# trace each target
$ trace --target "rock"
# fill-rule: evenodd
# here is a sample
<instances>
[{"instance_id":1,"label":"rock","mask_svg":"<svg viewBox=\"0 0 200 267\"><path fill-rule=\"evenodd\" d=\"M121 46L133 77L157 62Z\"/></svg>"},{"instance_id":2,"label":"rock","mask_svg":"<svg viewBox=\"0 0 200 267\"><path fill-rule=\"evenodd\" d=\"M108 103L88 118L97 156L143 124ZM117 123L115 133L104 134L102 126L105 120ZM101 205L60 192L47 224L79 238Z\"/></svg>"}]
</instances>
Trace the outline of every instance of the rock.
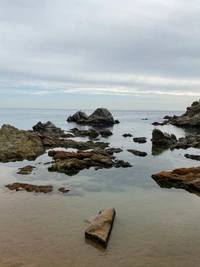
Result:
<instances>
[{"instance_id":1,"label":"rock","mask_svg":"<svg viewBox=\"0 0 200 267\"><path fill-rule=\"evenodd\" d=\"M200 155L184 154L186 155L183 155L187 158L191 158L189 159L200 161Z\"/></svg>"},{"instance_id":2,"label":"rock","mask_svg":"<svg viewBox=\"0 0 200 267\"><path fill-rule=\"evenodd\" d=\"M35 160L37 157L45 152L41 139L36 133L28 131L20 130L12 126L4 124L0 130L0 162L19 161L26 159L31 160Z\"/></svg>"},{"instance_id":3,"label":"rock","mask_svg":"<svg viewBox=\"0 0 200 267\"><path fill-rule=\"evenodd\" d=\"M163 126L167 124L169 122L166 120L160 123L161 122L153 122L152 125L157 126Z\"/></svg>"},{"instance_id":4,"label":"rock","mask_svg":"<svg viewBox=\"0 0 200 267\"><path fill-rule=\"evenodd\" d=\"M125 137L132 137L132 134L128 133L126 133L121 136Z\"/></svg>"},{"instance_id":5,"label":"rock","mask_svg":"<svg viewBox=\"0 0 200 267\"><path fill-rule=\"evenodd\" d=\"M115 120L114 121L115 124L119 124L121 122L118 120L119 119Z\"/></svg>"},{"instance_id":6,"label":"rock","mask_svg":"<svg viewBox=\"0 0 200 267\"><path fill-rule=\"evenodd\" d=\"M146 143L147 142L145 137L136 137L132 139L134 140L132 141L139 143Z\"/></svg>"},{"instance_id":7,"label":"rock","mask_svg":"<svg viewBox=\"0 0 200 267\"><path fill-rule=\"evenodd\" d=\"M176 136L174 135L170 135L166 133L164 133L160 130L158 129L154 129L152 133L152 145L155 147L168 148L177 142Z\"/></svg>"},{"instance_id":8,"label":"rock","mask_svg":"<svg viewBox=\"0 0 200 267\"><path fill-rule=\"evenodd\" d=\"M67 121L70 122L78 122L79 120L86 121L87 121L88 117L85 112L79 111L78 111L73 115L68 117Z\"/></svg>"},{"instance_id":9,"label":"rock","mask_svg":"<svg viewBox=\"0 0 200 267\"><path fill-rule=\"evenodd\" d=\"M91 128L87 130L80 130L76 128L74 128L69 131L72 132L75 138L76 137L88 137L92 139L93 138L95 138L99 136L99 132L96 130L92 128Z\"/></svg>"},{"instance_id":10,"label":"rock","mask_svg":"<svg viewBox=\"0 0 200 267\"><path fill-rule=\"evenodd\" d=\"M127 151L137 156L143 157L147 156L147 153L145 152L140 151L131 149L128 149Z\"/></svg>"},{"instance_id":11,"label":"rock","mask_svg":"<svg viewBox=\"0 0 200 267\"><path fill-rule=\"evenodd\" d=\"M103 108L97 108L88 118L86 114L83 116L82 116L83 114L80 115L80 112L76 113L72 116L71 116L66 120L69 122L73 121L79 124L90 125L112 125L119 122L118 120L114 120L113 116L112 115L107 109Z\"/></svg>"},{"instance_id":12,"label":"rock","mask_svg":"<svg viewBox=\"0 0 200 267\"><path fill-rule=\"evenodd\" d=\"M192 103L190 107L188 107L185 113L180 116L177 116L169 117L169 123L170 123L177 126L192 127L200 127L200 101L196 101Z\"/></svg>"},{"instance_id":13,"label":"rock","mask_svg":"<svg viewBox=\"0 0 200 267\"><path fill-rule=\"evenodd\" d=\"M171 187L177 188L181 188L193 193L200 192L200 167L194 167L190 168L181 168L175 169L171 172L167 172L163 171L159 173L155 174L152 175L152 177L157 183L160 187L169 188L173 188Z\"/></svg>"},{"instance_id":14,"label":"rock","mask_svg":"<svg viewBox=\"0 0 200 267\"><path fill-rule=\"evenodd\" d=\"M109 129L106 129L102 130L99 132L102 137L107 137L113 135L113 134Z\"/></svg>"},{"instance_id":15,"label":"rock","mask_svg":"<svg viewBox=\"0 0 200 267\"><path fill-rule=\"evenodd\" d=\"M171 150L176 149L187 149L191 147L198 148L200 148L200 135L196 134L193 134L189 135L185 137L179 138L177 142L170 147Z\"/></svg>"},{"instance_id":16,"label":"rock","mask_svg":"<svg viewBox=\"0 0 200 267\"><path fill-rule=\"evenodd\" d=\"M11 190L21 191L24 190L28 192L33 192L40 193L38 192L48 193L52 191L53 191L53 186L49 185L35 185L23 183L19 183L17 182L18 183L9 184L4 187L6 187L10 189Z\"/></svg>"},{"instance_id":17,"label":"rock","mask_svg":"<svg viewBox=\"0 0 200 267\"><path fill-rule=\"evenodd\" d=\"M115 153L119 153L123 151L121 148L108 148L104 150L106 151L105 152L110 155L113 155Z\"/></svg>"},{"instance_id":18,"label":"rock","mask_svg":"<svg viewBox=\"0 0 200 267\"><path fill-rule=\"evenodd\" d=\"M116 213L114 208L109 208L105 210L100 212L97 216L88 227L85 232L85 237L90 239L101 244L103 245L101 246L107 247L108 242L111 231L113 226L114 220Z\"/></svg>"},{"instance_id":19,"label":"rock","mask_svg":"<svg viewBox=\"0 0 200 267\"><path fill-rule=\"evenodd\" d=\"M54 125L52 122L48 121L46 123L42 123L41 121L39 122L31 128L33 128L33 131L42 133L44 132L53 133L57 133L61 134L65 132L64 131Z\"/></svg>"},{"instance_id":20,"label":"rock","mask_svg":"<svg viewBox=\"0 0 200 267\"><path fill-rule=\"evenodd\" d=\"M18 169L19 171L18 170L17 174L27 175L31 173L33 169L34 168L36 167L29 165L26 166Z\"/></svg>"},{"instance_id":21,"label":"rock","mask_svg":"<svg viewBox=\"0 0 200 267\"><path fill-rule=\"evenodd\" d=\"M77 174L80 170L87 169L91 167L96 167L96 169L106 168L117 167L130 167L132 166L128 163L123 161L118 160L114 161L109 154L107 154L104 152L97 151L85 152L79 152L81 151L76 152L54 151L49 151L49 156L53 156L53 158L55 161L52 166L47 169L50 171L55 171L59 172L64 173L71 176Z\"/></svg>"},{"instance_id":22,"label":"rock","mask_svg":"<svg viewBox=\"0 0 200 267\"><path fill-rule=\"evenodd\" d=\"M63 187L62 187L58 189L59 192L64 193L68 193L70 190Z\"/></svg>"}]
</instances>

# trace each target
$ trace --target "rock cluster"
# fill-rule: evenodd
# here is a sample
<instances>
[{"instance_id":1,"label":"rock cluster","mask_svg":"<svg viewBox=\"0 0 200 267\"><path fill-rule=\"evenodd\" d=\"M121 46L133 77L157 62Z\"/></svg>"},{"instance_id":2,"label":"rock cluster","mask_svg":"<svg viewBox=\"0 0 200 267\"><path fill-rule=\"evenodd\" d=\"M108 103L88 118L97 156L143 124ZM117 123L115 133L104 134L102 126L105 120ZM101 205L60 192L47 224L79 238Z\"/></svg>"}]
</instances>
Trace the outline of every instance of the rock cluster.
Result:
<instances>
[{"instance_id":1,"label":"rock cluster","mask_svg":"<svg viewBox=\"0 0 200 267\"><path fill-rule=\"evenodd\" d=\"M69 131L70 132L73 134L73 137L89 137L90 139L94 139L98 137L100 134L103 137L107 137L113 135L113 133L108 129L101 130L99 131L93 128L91 128L87 130L81 130L77 128L74 128Z\"/></svg>"},{"instance_id":2,"label":"rock cluster","mask_svg":"<svg viewBox=\"0 0 200 267\"><path fill-rule=\"evenodd\" d=\"M5 186L11 190L20 191L26 190L25 191L29 192L33 192L40 193L38 192L48 193L53 191L53 186L49 185L35 185L24 183L20 183L16 182L18 183L9 184Z\"/></svg>"},{"instance_id":3,"label":"rock cluster","mask_svg":"<svg viewBox=\"0 0 200 267\"><path fill-rule=\"evenodd\" d=\"M112 125L119 122L118 120L114 120L113 116L112 115L107 109L103 108L98 108L89 116L87 116L84 112L80 111L77 112L73 115L68 117L67 120L69 122L75 122L79 124L90 125Z\"/></svg>"}]
</instances>

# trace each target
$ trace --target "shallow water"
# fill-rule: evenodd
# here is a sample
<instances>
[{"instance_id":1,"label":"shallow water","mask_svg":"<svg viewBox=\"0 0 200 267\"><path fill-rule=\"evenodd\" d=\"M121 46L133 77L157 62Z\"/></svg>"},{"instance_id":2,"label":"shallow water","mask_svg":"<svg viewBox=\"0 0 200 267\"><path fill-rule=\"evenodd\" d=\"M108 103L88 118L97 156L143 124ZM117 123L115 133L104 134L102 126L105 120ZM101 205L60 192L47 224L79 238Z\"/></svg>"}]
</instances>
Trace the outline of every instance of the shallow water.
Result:
<instances>
[{"instance_id":1,"label":"shallow water","mask_svg":"<svg viewBox=\"0 0 200 267\"><path fill-rule=\"evenodd\" d=\"M48 266L134 266L138 267L199 266L200 229L199 225L200 213L200 198L183 190L160 188L151 177L151 174L163 170L171 170L177 167L199 166L199 162L184 158L184 153L200 153L197 149L166 151L157 156L151 156L151 134L154 127L150 124L154 121L161 121L164 115L179 114L175 112L151 112L113 111L114 117L119 119L121 123L112 127L113 135L107 139L113 147L123 147L123 153L116 154L117 158L126 160L132 164L132 168L123 169L85 170L74 176L70 177L64 174L54 173L49 173L47 169L48 165L42 164L51 160L46 154L41 156L32 162L25 161L12 163L0 164L1 171L0 180L0 230L0 266L12 267L17 266L39 267ZM60 127L66 130L75 126L66 122L66 118L74 111L62 110L14 110L1 110L0 123L8 123L23 129L29 129L40 120L44 122L50 120ZM85 240L84 232L88 225L86 221L101 210L114 205L117 213L107 251L99 250ZM50 194L35 194L24 192L9 192L4 185L15 181L54 185L55 190ZM124 132L131 133L136 137L144 136L148 138L146 144L135 144L131 138L122 138ZM167 132L176 134L178 137L185 136L185 130L171 126L164 126L159 128ZM29 164L36 166L32 174L28 175L22 175L16 174L18 168ZM125 150L129 148L137 149L148 152L148 156L144 158L138 158ZM71 195L63 195L56 191L60 186L64 186L72 190ZM149 118L143 121L142 118Z\"/></svg>"}]
</instances>

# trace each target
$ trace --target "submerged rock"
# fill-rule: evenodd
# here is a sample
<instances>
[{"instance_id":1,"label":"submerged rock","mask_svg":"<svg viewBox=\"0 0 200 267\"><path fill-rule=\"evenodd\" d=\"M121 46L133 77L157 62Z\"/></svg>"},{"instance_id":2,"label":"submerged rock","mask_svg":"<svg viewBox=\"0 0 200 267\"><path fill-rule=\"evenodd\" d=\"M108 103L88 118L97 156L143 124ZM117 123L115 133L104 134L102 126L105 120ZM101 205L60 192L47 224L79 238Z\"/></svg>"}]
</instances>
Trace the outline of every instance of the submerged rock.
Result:
<instances>
[{"instance_id":1,"label":"submerged rock","mask_svg":"<svg viewBox=\"0 0 200 267\"><path fill-rule=\"evenodd\" d=\"M171 172L167 172L163 171L156 174L153 174L152 177L157 183L160 187L169 188L173 188L171 187L177 188L181 188L193 193L200 192L200 167L193 167L191 168L181 168L175 169Z\"/></svg>"},{"instance_id":2,"label":"submerged rock","mask_svg":"<svg viewBox=\"0 0 200 267\"><path fill-rule=\"evenodd\" d=\"M88 227L85 232L85 237L90 239L100 244L105 247L107 247L108 242L111 231L113 226L114 220L116 213L114 208L112 207L100 212L97 216Z\"/></svg>"},{"instance_id":3,"label":"submerged rock","mask_svg":"<svg viewBox=\"0 0 200 267\"><path fill-rule=\"evenodd\" d=\"M29 165L26 166L18 169L19 171L16 173L19 174L26 175L31 173L34 167L35 169L36 167Z\"/></svg>"},{"instance_id":4,"label":"submerged rock","mask_svg":"<svg viewBox=\"0 0 200 267\"><path fill-rule=\"evenodd\" d=\"M137 156L143 157L147 156L147 153L145 152L140 151L131 149L128 149L127 151Z\"/></svg>"},{"instance_id":5,"label":"submerged rock","mask_svg":"<svg viewBox=\"0 0 200 267\"><path fill-rule=\"evenodd\" d=\"M24 190L28 192L44 193L48 193L52 191L53 191L53 186L49 185L35 185L24 183L17 183L19 182L15 183L6 185L4 186L8 188L11 190L21 191Z\"/></svg>"}]
</instances>

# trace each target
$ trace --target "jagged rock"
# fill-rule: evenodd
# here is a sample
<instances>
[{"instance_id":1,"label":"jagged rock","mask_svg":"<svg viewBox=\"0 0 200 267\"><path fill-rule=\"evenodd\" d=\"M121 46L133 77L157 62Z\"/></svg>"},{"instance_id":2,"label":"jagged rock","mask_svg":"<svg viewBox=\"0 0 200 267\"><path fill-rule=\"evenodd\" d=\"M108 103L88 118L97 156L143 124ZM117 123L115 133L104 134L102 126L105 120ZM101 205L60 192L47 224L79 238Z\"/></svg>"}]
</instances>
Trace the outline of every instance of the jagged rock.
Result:
<instances>
[{"instance_id":1,"label":"jagged rock","mask_svg":"<svg viewBox=\"0 0 200 267\"><path fill-rule=\"evenodd\" d=\"M170 147L171 150L176 149L186 149L192 147L196 148L200 148L200 135L196 134L193 134L189 135L185 137L179 138L177 142Z\"/></svg>"},{"instance_id":2,"label":"jagged rock","mask_svg":"<svg viewBox=\"0 0 200 267\"><path fill-rule=\"evenodd\" d=\"M140 151L131 149L128 149L127 151L137 156L143 157L147 156L147 153L145 152Z\"/></svg>"},{"instance_id":3,"label":"jagged rock","mask_svg":"<svg viewBox=\"0 0 200 267\"><path fill-rule=\"evenodd\" d=\"M19 171L16 173L19 174L26 175L31 173L33 169L34 168L36 167L29 165L26 166L18 169Z\"/></svg>"},{"instance_id":4,"label":"jagged rock","mask_svg":"<svg viewBox=\"0 0 200 267\"><path fill-rule=\"evenodd\" d=\"M126 133L121 136L125 137L132 137L132 134L128 133Z\"/></svg>"},{"instance_id":5,"label":"jagged rock","mask_svg":"<svg viewBox=\"0 0 200 267\"><path fill-rule=\"evenodd\" d=\"M196 101L192 103L190 107L189 108L188 106L186 111L183 115L179 116L175 116L171 117L168 118L169 122L170 123L177 126L191 127L192 126L196 127L200 127L200 101Z\"/></svg>"},{"instance_id":6,"label":"jagged rock","mask_svg":"<svg viewBox=\"0 0 200 267\"><path fill-rule=\"evenodd\" d=\"M187 154L183 155L187 158L194 160L200 161L200 155Z\"/></svg>"},{"instance_id":7,"label":"jagged rock","mask_svg":"<svg viewBox=\"0 0 200 267\"><path fill-rule=\"evenodd\" d=\"M92 125L112 125L119 122L118 120L114 120L113 116L112 115L107 109L103 108L97 108L88 118L86 114L83 115L81 112L81 116L79 111L77 114L77 112L72 116L71 116L66 120L69 122L73 121L79 124Z\"/></svg>"},{"instance_id":8,"label":"jagged rock","mask_svg":"<svg viewBox=\"0 0 200 267\"><path fill-rule=\"evenodd\" d=\"M33 128L33 131L42 133L44 132L48 132L53 133L51 132L62 134L60 133L64 133L64 131L54 125L52 122L48 121L46 123L42 123L41 121L39 122L31 128Z\"/></svg>"},{"instance_id":9,"label":"jagged rock","mask_svg":"<svg viewBox=\"0 0 200 267\"><path fill-rule=\"evenodd\" d=\"M78 111L73 115L68 117L67 121L70 122L78 122L79 120L86 121L87 121L88 117L85 112L79 111Z\"/></svg>"},{"instance_id":10,"label":"jagged rock","mask_svg":"<svg viewBox=\"0 0 200 267\"><path fill-rule=\"evenodd\" d=\"M155 174L152 175L152 177L157 183L160 187L169 188L173 188L171 187L177 188L181 188L193 193L200 192L200 167L194 167L190 168L181 168L175 169L171 172L167 172L163 171L159 173Z\"/></svg>"},{"instance_id":11,"label":"jagged rock","mask_svg":"<svg viewBox=\"0 0 200 267\"><path fill-rule=\"evenodd\" d=\"M29 160L33 160L45 152L41 139L36 133L28 131L20 130L12 126L4 124L0 130L0 162L5 162L21 160L27 159Z\"/></svg>"},{"instance_id":12,"label":"jagged rock","mask_svg":"<svg viewBox=\"0 0 200 267\"><path fill-rule=\"evenodd\" d=\"M85 237L97 242L101 244L102 246L107 247L108 242L109 238L112 228L114 221L114 220L116 213L114 207L101 211L100 212L88 227L85 232Z\"/></svg>"},{"instance_id":13,"label":"jagged rock","mask_svg":"<svg viewBox=\"0 0 200 267\"><path fill-rule=\"evenodd\" d=\"M133 138L133 141L137 143L146 143L147 141L146 142L146 137L137 137Z\"/></svg>"},{"instance_id":14,"label":"jagged rock","mask_svg":"<svg viewBox=\"0 0 200 267\"><path fill-rule=\"evenodd\" d=\"M168 148L177 142L176 136L172 134L173 135L166 134L168 133L163 133L162 131L158 129L154 129L152 133L152 145L155 147Z\"/></svg>"},{"instance_id":15,"label":"jagged rock","mask_svg":"<svg viewBox=\"0 0 200 267\"><path fill-rule=\"evenodd\" d=\"M16 182L18 183L9 184L4 187L6 187L10 189L11 190L21 191L24 190L28 192L34 192L38 193L42 192L44 193L48 193L52 191L53 191L53 186L49 185L35 185L24 183L20 183Z\"/></svg>"}]
</instances>

